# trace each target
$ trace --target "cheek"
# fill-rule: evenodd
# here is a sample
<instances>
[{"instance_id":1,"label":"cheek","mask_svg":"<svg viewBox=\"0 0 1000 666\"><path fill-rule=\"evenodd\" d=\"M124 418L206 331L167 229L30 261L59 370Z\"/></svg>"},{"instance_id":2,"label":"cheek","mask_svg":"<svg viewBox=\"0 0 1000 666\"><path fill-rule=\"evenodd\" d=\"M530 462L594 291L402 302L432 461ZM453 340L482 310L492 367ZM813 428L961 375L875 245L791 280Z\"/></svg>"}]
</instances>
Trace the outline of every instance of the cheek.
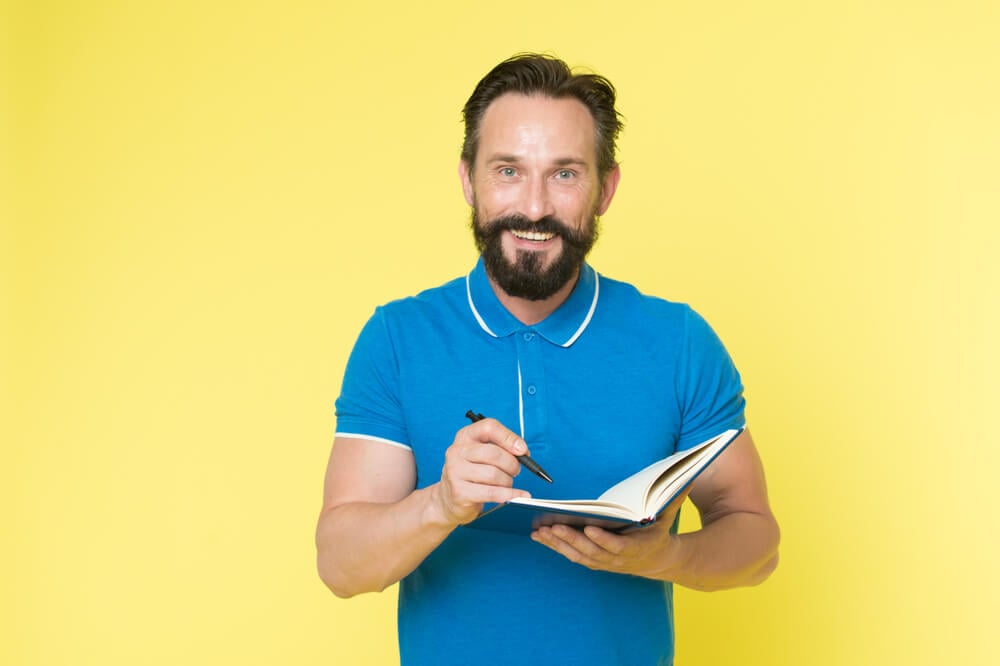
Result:
<instances>
[{"instance_id":1,"label":"cheek","mask_svg":"<svg viewBox=\"0 0 1000 666\"><path fill-rule=\"evenodd\" d=\"M553 200L555 207L566 223L576 222L590 216L591 212L595 210L597 202L588 192L570 191L561 193L558 197Z\"/></svg>"},{"instance_id":2,"label":"cheek","mask_svg":"<svg viewBox=\"0 0 1000 666\"><path fill-rule=\"evenodd\" d=\"M505 186L497 186L484 188L484 195L487 201L491 201L495 205L509 205L519 199L519 188L509 184Z\"/></svg>"},{"instance_id":3,"label":"cheek","mask_svg":"<svg viewBox=\"0 0 1000 666\"><path fill-rule=\"evenodd\" d=\"M508 190L481 190L476 192L475 204L480 212L481 217L485 219L492 219L511 212L515 206L518 198Z\"/></svg>"}]
</instances>

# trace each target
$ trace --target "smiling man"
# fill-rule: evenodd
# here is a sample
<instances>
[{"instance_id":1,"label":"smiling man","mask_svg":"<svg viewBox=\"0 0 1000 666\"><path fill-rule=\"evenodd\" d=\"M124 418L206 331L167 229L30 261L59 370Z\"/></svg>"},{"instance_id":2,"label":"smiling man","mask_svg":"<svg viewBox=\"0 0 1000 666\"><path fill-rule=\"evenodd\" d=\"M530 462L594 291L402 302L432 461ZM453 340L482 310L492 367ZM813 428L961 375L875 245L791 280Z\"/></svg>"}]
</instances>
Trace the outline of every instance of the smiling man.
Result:
<instances>
[{"instance_id":1,"label":"smiling man","mask_svg":"<svg viewBox=\"0 0 1000 666\"><path fill-rule=\"evenodd\" d=\"M676 535L677 502L651 527L622 536L593 527L544 526L528 537L463 528L488 504L534 493L557 499L592 497L650 463L744 423L743 387L738 373L713 330L688 306L641 294L630 285L600 275L585 260L597 236L598 217L610 207L620 176L614 145L621 126L612 84L598 75L575 73L554 57L527 54L502 62L481 80L464 108L465 134L459 173L481 258L467 276L377 309L362 331L349 360L337 406L337 432L328 468L317 538L319 575L337 596L347 597L400 583L398 622L401 664L671 664L674 657L672 583L709 590L760 583L776 567L779 532L768 503L762 464L747 430L694 482L689 495L701 515L702 528ZM530 452L556 480L551 486L521 471L517 456ZM463 414L471 408L494 417L466 425Z\"/></svg>"},{"instance_id":2,"label":"smiling man","mask_svg":"<svg viewBox=\"0 0 1000 666\"><path fill-rule=\"evenodd\" d=\"M499 288L500 298L561 302L575 284L575 278L597 237L596 216L607 210L616 189L619 172L616 165L601 173L596 162L594 122L587 108L575 98L554 99L538 95L507 95L497 98L487 109L479 123L478 142L483 147L473 160L460 162L460 173L466 200L473 208L473 230L489 276ZM538 312L546 314L544 306Z\"/></svg>"}]
</instances>

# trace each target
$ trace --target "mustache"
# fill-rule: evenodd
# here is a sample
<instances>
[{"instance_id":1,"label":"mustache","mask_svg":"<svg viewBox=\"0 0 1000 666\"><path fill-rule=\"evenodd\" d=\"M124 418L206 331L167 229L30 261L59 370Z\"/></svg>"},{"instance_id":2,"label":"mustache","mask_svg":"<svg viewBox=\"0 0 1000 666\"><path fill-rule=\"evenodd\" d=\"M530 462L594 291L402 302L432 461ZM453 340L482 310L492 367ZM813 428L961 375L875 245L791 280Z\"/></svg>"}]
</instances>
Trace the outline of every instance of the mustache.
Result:
<instances>
[{"instance_id":1,"label":"mustache","mask_svg":"<svg viewBox=\"0 0 1000 666\"><path fill-rule=\"evenodd\" d=\"M521 214L511 214L496 218L483 225L479 232L485 237L495 237L505 230L514 231L532 231L556 234L569 244L581 246L589 245L586 230L574 230L554 216L545 216L534 221Z\"/></svg>"}]
</instances>

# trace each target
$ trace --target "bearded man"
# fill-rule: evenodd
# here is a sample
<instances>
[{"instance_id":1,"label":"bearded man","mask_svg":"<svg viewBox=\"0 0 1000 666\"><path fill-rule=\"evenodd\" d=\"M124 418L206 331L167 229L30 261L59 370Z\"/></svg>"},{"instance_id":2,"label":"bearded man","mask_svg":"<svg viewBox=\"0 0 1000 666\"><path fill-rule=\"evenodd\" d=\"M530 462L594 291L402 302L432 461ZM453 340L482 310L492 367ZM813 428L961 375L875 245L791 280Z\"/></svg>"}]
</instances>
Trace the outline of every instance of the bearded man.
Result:
<instances>
[{"instance_id":1,"label":"bearded man","mask_svg":"<svg viewBox=\"0 0 1000 666\"><path fill-rule=\"evenodd\" d=\"M398 629L401 664L596 664L672 664L674 651L672 583L708 590L758 584L776 567L779 530L768 503L762 463L746 429L693 484L688 495L701 514L701 529L677 535L677 501L649 528L621 534L592 526L545 525L528 536L465 528L489 504L533 494L554 499L591 498L644 466L733 428L745 427L742 381L728 354L708 324L688 306L645 295L628 284L599 275L585 260L597 236L597 220L611 205L620 177L614 146L622 126L611 83L599 75L573 72L563 61L527 53L502 62L481 80L464 108L465 140L458 170L481 257L469 275L379 308L362 330L349 360L337 404L337 430L327 472L324 502L316 534L320 577L340 598L399 584ZM520 456L530 453L556 481L551 485L520 470ZM492 416L469 424L464 415L470 408Z\"/></svg>"}]
</instances>

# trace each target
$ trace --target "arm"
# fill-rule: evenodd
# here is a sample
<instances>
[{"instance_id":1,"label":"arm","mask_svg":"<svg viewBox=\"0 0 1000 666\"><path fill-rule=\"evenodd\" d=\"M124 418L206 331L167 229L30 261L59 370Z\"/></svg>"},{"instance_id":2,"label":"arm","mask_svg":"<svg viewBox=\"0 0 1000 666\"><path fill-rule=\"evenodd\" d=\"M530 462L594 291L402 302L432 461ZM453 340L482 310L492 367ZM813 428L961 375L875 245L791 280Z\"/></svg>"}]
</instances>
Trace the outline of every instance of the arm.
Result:
<instances>
[{"instance_id":1,"label":"arm","mask_svg":"<svg viewBox=\"0 0 1000 666\"><path fill-rule=\"evenodd\" d=\"M533 533L533 539L559 552L572 561L593 568L669 581L700 590L716 590L761 583L776 568L778 559L779 528L769 506L763 468L749 431L744 431L692 485L689 495L701 515L702 529L679 535L671 535L669 529L683 500L683 496L666 510L654 526L625 535L617 535L595 527L587 527L582 532L563 525L544 528Z\"/></svg>"},{"instance_id":2,"label":"arm","mask_svg":"<svg viewBox=\"0 0 1000 666\"><path fill-rule=\"evenodd\" d=\"M446 452L441 481L422 489L415 489L416 471L412 451L382 442L348 438L335 439L326 474L323 506L316 530L317 562L320 577L337 596L348 597L367 591L381 591L413 571L457 526L475 519L485 502L502 502L528 493L511 487L520 466L514 455L527 451L523 440L494 420L488 419L461 429Z\"/></svg>"}]
</instances>

